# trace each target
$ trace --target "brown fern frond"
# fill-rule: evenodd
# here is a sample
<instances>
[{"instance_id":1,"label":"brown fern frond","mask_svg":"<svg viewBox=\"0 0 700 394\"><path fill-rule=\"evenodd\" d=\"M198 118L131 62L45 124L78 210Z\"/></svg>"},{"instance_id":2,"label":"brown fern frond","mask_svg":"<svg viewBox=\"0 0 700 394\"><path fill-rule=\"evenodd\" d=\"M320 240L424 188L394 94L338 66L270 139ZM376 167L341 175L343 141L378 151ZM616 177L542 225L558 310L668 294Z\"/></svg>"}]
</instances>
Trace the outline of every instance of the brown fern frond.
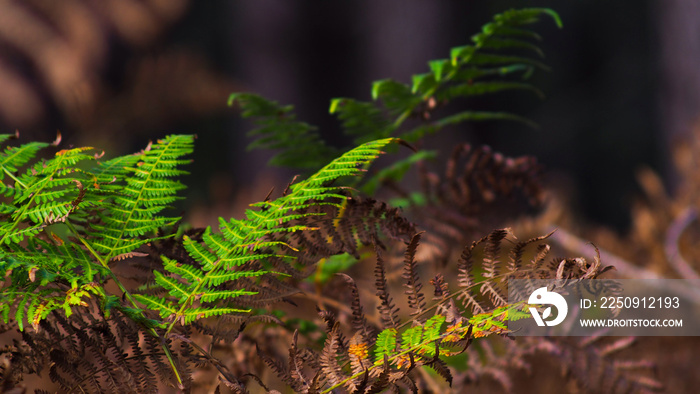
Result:
<instances>
[{"instance_id":1,"label":"brown fern frond","mask_svg":"<svg viewBox=\"0 0 700 394\"><path fill-rule=\"evenodd\" d=\"M297 392L301 392L303 387L303 383L296 380L291 375L284 365L266 354L266 353L257 348L257 354L279 378Z\"/></svg>"},{"instance_id":2,"label":"brown fern frond","mask_svg":"<svg viewBox=\"0 0 700 394\"><path fill-rule=\"evenodd\" d=\"M380 301L380 305L377 307L380 313L380 316L385 327L392 327L396 328L400 323L398 316L399 309L395 305L389 293L387 281L386 277L385 264L382 258L380 249L376 246L376 255L377 263L374 270L376 294Z\"/></svg>"},{"instance_id":3,"label":"brown fern frond","mask_svg":"<svg viewBox=\"0 0 700 394\"><path fill-rule=\"evenodd\" d=\"M304 389L311 386L308 381L303 371L304 367L304 359L300 355L297 343L298 339L298 330L295 330L292 343L289 352L288 364L287 366L291 379L296 383L292 386ZM303 390L297 390L295 387L295 390L301 391Z\"/></svg>"},{"instance_id":4,"label":"brown fern frond","mask_svg":"<svg viewBox=\"0 0 700 394\"><path fill-rule=\"evenodd\" d=\"M391 370L388 360L385 354L384 359L383 367L373 383L369 388L366 393L371 394L381 393L389 384L389 378Z\"/></svg>"},{"instance_id":5,"label":"brown fern frond","mask_svg":"<svg viewBox=\"0 0 700 394\"><path fill-rule=\"evenodd\" d=\"M89 392L118 392L125 391L151 393L159 390L156 374L163 380L168 380L173 372L165 363L166 358L159 340L144 334L139 326L116 310L112 311L112 317L108 320L97 314L95 306L85 309L76 308L70 318L56 311L40 323L38 331L26 330L22 333L24 343L31 351L24 355L35 363L36 369L32 371L25 367L25 371L35 373L47 367L50 377L63 391L70 392L80 391ZM182 369L183 378L187 372ZM179 356L174 359L179 362Z\"/></svg>"},{"instance_id":6,"label":"brown fern frond","mask_svg":"<svg viewBox=\"0 0 700 394\"><path fill-rule=\"evenodd\" d=\"M488 237L484 251L483 268L484 271L483 276L487 278L493 278L499 275L500 269L499 265L500 263L500 247L502 242L508 234L508 229L500 229L492 232Z\"/></svg>"},{"instance_id":7,"label":"brown fern frond","mask_svg":"<svg viewBox=\"0 0 700 394\"><path fill-rule=\"evenodd\" d=\"M359 244L367 245L376 244L383 248L382 238L386 237L393 240L408 241L415 232L414 225L404 217L398 209L388 207L386 203L367 198L365 199L348 198L343 201L328 201L335 203L317 205L302 212L313 214L297 221L290 222L290 225L304 225L315 229L311 231L298 231L292 234L293 246L302 252L293 255L302 263L309 265L314 264L321 258L343 253L348 253L359 259Z\"/></svg>"},{"instance_id":8,"label":"brown fern frond","mask_svg":"<svg viewBox=\"0 0 700 394\"><path fill-rule=\"evenodd\" d=\"M395 373L400 376L392 382L400 382L412 392L410 393L417 394L418 392L418 387L415 381L408 374L408 372L404 373ZM416 364L413 363L413 356L409 353L411 360L411 365L412 367ZM390 381L392 379L390 376ZM409 368L409 370L413 368L410 368Z\"/></svg>"},{"instance_id":9,"label":"brown fern frond","mask_svg":"<svg viewBox=\"0 0 700 394\"><path fill-rule=\"evenodd\" d=\"M439 357L440 351L439 342L435 341L435 355L431 359L423 361L424 365L428 366L431 368L448 383L450 387L452 386L453 376L446 362Z\"/></svg>"},{"instance_id":10,"label":"brown fern frond","mask_svg":"<svg viewBox=\"0 0 700 394\"><path fill-rule=\"evenodd\" d=\"M538 246L537 250L534 256L531 260L529 266L530 270L536 271L541 269L549 252L551 248L549 245L544 244Z\"/></svg>"},{"instance_id":11,"label":"brown fern frond","mask_svg":"<svg viewBox=\"0 0 700 394\"><path fill-rule=\"evenodd\" d=\"M351 300L350 307L352 311L352 327L354 331L361 334L362 342L367 343L369 342L369 335L372 331L369 326L360 300L359 291L355 282L349 275L342 273L337 274L342 277L350 287L351 293Z\"/></svg>"},{"instance_id":12,"label":"brown fern frond","mask_svg":"<svg viewBox=\"0 0 700 394\"><path fill-rule=\"evenodd\" d=\"M328 331L328 335L320 357L321 370L326 380L332 385L338 385L347 378L340 364L343 355L348 353L342 342L342 337L339 331L339 323L335 322L332 328ZM356 390L356 384L350 379L346 384L346 388L351 391Z\"/></svg>"},{"instance_id":13,"label":"brown fern frond","mask_svg":"<svg viewBox=\"0 0 700 394\"><path fill-rule=\"evenodd\" d=\"M240 382L236 381L231 381L224 377L220 375L218 378L219 381L224 384L224 386L228 388L235 394L246 394L250 393L246 389ZM221 392L221 385L218 385L215 390L215 394ZM251 374L250 376L257 378L258 383L261 383L257 377L257 376ZM260 385L264 388L267 387L264 385ZM268 391L270 390L265 389Z\"/></svg>"},{"instance_id":14,"label":"brown fern frond","mask_svg":"<svg viewBox=\"0 0 700 394\"><path fill-rule=\"evenodd\" d=\"M416 251L421 237L421 233L416 233L407 245L404 257L404 272L402 277L405 281L403 285L408 289L405 292L409 307L413 309L412 315L421 315L425 307L425 297L422 291L422 287L417 270L417 263L415 259Z\"/></svg>"},{"instance_id":15,"label":"brown fern frond","mask_svg":"<svg viewBox=\"0 0 700 394\"><path fill-rule=\"evenodd\" d=\"M473 269L474 271L473 251L478 245L486 241L487 237L484 237L479 240L474 242L470 245L465 246L457 262L458 274L458 283L461 288L471 288L475 283L474 274Z\"/></svg>"},{"instance_id":16,"label":"brown fern frond","mask_svg":"<svg viewBox=\"0 0 700 394\"><path fill-rule=\"evenodd\" d=\"M458 274L458 283L462 290L457 299L460 300L466 308L472 311L476 314L485 312L486 307L481 305L480 301L477 300L472 289L476 284L474 276L474 261L473 252L476 247L487 240L489 236L486 236L468 246L465 246L457 262Z\"/></svg>"},{"instance_id":17,"label":"brown fern frond","mask_svg":"<svg viewBox=\"0 0 700 394\"><path fill-rule=\"evenodd\" d=\"M449 284L445 282L444 276L441 274L437 274L434 278L430 280L431 285L433 285L434 289L434 299L438 299L445 300L450 298Z\"/></svg>"},{"instance_id":18,"label":"brown fern frond","mask_svg":"<svg viewBox=\"0 0 700 394\"><path fill-rule=\"evenodd\" d=\"M266 314L258 314L254 315L222 315L214 319L198 320L192 324L198 333L208 336L212 345L222 342L226 344L232 343L241 337L242 332L250 325L254 325L256 322L274 325L283 325L283 322L278 318L272 315Z\"/></svg>"},{"instance_id":19,"label":"brown fern frond","mask_svg":"<svg viewBox=\"0 0 700 394\"><path fill-rule=\"evenodd\" d=\"M516 272L522 268L522 257L525 250L529 245L545 240L551 236L556 230L554 230L546 235L529 239L525 241L518 242L511 250L509 255L508 270L510 272ZM549 245L539 245L536 253L532 261L536 266L536 262L541 260L545 257L540 254L546 255L549 249Z\"/></svg>"},{"instance_id":20,"label":"brown fern frond","mask_svg":"<svg viewBox=\"0 0 700 394\"><path fill-rule=\"evenodd\" d=\"M138 257L145 257L150 255L148 253L136 252L128 252L130 253L125 253L115 256L110 260L113 261L121 261L129 258Z\"/></svg>"},{"instance_id":21,"label":"brown fern frond","mask_svg":"<svg viewBox=\"0 0 700 394\"><path fill-rule=\"evenodd\" d=\"M507 295L501 286L497 283L490 282L486 282L481 285L480 290L482 294L488 297L492 304L496 307L504 306L508 304Z\"/></svg>"},{"instance_id":22,"label":"brown fern frond","mask_svg":"<svg viewBox=\"0 0 700 394\"><path fill-rule=\"evenodd\" d=\"M361 394L365 393L368 388L367 386L369 382L369 373L365 369L362 379L358 385L356 385L355 390L354 388L353 394Z\"/></svg>"},{"instance_id":23,"label":"brown fern frond","mask_svg":"<svg viewBox=\"0 0 700 394\"><path fill-rule=\"evenodd\" d=\"M343 334L339 330L337 326L337 322L335 314L330 311L324 310L319 310L317 307L317 311L320 317L325 321L326 325L325 331L329 335L335 336L334 341L334 346L338 347L341 351L347 351L348 347L348 343Z\"/></svg>"},{"instance_id":24,"label":"brown fern frond","mask_svg":"<svg viewBox=\"0 0 700 394\"><path fill-rule=\"evenodd\" d=\"M523 242L512 242L509 230L495 230L464 248L456 266L458 273L452 281L438 274L431 281L434 288L432 305L426 300L418 278L416 256L423 234L414 235L404 248L402 284L407 305L423 314L430 310L436 313L429 326L423 316L417 316L400 325L400 315L391 294L396 288L388 276L382 249L375 244L377 262L374 271L374 282L380 319L383 330L374 341L375 360L369 354L372 342L364 335L367 324L355 281L346 274L341 275L351 286L351 307L338 309L346 314L346 321L352 321L352 333L348 342L340 332L339 319L329 312L320 312L326 323L326 342L317 368L312 368L308 362L303 365L320 376L317 388L342 387L350 392L357 392L361 387L370 392L378 387L387 390L412 391L437 387L433 381L415 368L432 367L447 383L464 385L485 378L496 381L506 391L515 387L511 375L512 370L532 370L528 357L540 351L536 347L509 340L490 334L499 332L498 324L493 325L494 330L469 321L476 321L496 308L508 305L506 290L507 279L514 278L532 280L540 278L561 278L574 280L597 277L605 269L597 256L590 262L582 258L553 259L547 266L543 262L550 248L543 243L549 236L535 237ZM467 371L455 373L441 357L467 352L469 365ZM620 342L596 353L603 358L623 347L626 343ZM388 368L382 369L375 358L380 355L391 357ZM635 368L630 364L618 364L620 370ZM524 256L531 256L531 264L524 266ZM477 346L471 346L475 338L480 338ZM386 383L381 377L382 373L386 375Z\"/></svg>"},{"instance_id":25,"label":"brown fern frond","mask_svg":"<svg viewBox=\"0 0 700 394\"><path fill-rule=\"evenodd\" d=\"M238 305L246 307L261 308L280 301L287 301L287 297L289 297L300 292L300 290L292 285L281 281L277 278L270 275L263 275L257 280L249 278L242 278L233 283L229 283L224 287L233 289L238 288L244 288L258 293L254 295L246 295L235 298L231 301L234 305Z\"/></svg>"},{"instance_id":26,"label":"brown fern frond","mask_svg":"<svg viewBox=\"0 0 700 394\"><path fill-rule=\"evenodd\" d=\"M353 374L357 374L364 371L365 373L373 364L369 356L371 344L370 340L374 341L374 338L367 338L361 331L357 331L349 341L348 352L350 360L350 364ZM364 376L368 376L366 372Z\"/></svg>"},{"instance_id":27,"label":"brown fern frond","mask_svg":"<svg viewBox=\"0 0 700 394\"><path fill-rule=\"evenodd\" d=\"M455 148L442 174L429 171L423 163L418 163L419 179L427 204L407 211L409 216L421 227L428 230L425 241L434 246L435 259L444 266L457 251L453 249L472 240L478 235L508 225L520 215L541 208L544 194L539 182L540 166L533 157L508 158L485 147L472 148L468 145L461 145ZM406 196L411 194L392 184L399 194Z\"/></svg>"},{"instance_id":28,"label":"brown fern frond","mask_svg":"<svg viewBox=\"0 0 700 394\"><path fill-rule=\"evenodd\" d=\"M478 314L486 312L485 307L482 307L481 302L477 299L475 294L473 293L471 289L465 289L458 294L457 298L464 306L468 310L472 311L473 314Z\"/></svg>"},{"instance_id":29,"label":"brown fern frond","mask_svg":"<svg viewBox=\"0 0 700 394\"><path fill-rule=\"evenodd\" d=\"M455 302L450 295L449 284L445 282L445 280L442 274L437 274L430 282L434 288L434 296L433 300L440 302L437 312L446 317L446 322L451 323L461 315L458 310Z\"/></svg>"}]
</instances>

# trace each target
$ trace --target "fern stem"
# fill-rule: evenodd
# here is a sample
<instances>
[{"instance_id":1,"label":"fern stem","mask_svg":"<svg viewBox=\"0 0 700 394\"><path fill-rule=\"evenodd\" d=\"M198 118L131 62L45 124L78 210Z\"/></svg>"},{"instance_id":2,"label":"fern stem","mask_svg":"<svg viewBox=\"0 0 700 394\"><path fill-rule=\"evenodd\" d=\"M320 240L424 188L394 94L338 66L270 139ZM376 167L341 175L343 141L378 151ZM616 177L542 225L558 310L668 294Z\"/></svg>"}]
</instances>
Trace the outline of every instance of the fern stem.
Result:
<instances>
[{"instance_id":1,"label":"fern stem","mask_svg":"<svg viewBox=\"0 0 700 394\"><path fill-rule=\"evenodd\" d=\"M181 376L180 375L175 364L172 354L170 350L165 343L164 338L161 338L162 342L161 347L164 351L172 370L177 380L179 389L183 389L184 387ZM150 328L150 332L155 335L159 337L154 328Z\"/></svg>"},{"instance_id":2,"label":"fern stem","mask_svg":"<svg viewBox=\"0 0 700 394\"><path fill-rule=\"evenodd\" d=\"M394 129L398 129L405 120L409 117L413 110L412 108L405 111L394 121L393 125Z\"/></svg>"},{"instance_id":3,"label":"fern stem","mask_svg":"<svg viewBox=\"0 0 700 394\"><path fill-rule=\"evenodd\" d=\"M112 279L132 305L134 307L140 309L132 297L130 293L123 285L118 278L114 273L109 266L107 261L98 254L92 247L80 234L74 226L66 219L65 223L70 230L77 239L90 251L93 256L100 264L100 265L106 269Z\"/></svg>"},{"instance_id":4,"label":"fern stem","mask_svg":"<svg viewBox=\"0 0 700 394\"><path fill-rule=\"evenodd\" d=\"M17 178L9 171L5 168L3 168L3 170L5 173L6 174L18 184L22 186L25 190L27 187L27 186Z\"/></svg>"}]
</instances>

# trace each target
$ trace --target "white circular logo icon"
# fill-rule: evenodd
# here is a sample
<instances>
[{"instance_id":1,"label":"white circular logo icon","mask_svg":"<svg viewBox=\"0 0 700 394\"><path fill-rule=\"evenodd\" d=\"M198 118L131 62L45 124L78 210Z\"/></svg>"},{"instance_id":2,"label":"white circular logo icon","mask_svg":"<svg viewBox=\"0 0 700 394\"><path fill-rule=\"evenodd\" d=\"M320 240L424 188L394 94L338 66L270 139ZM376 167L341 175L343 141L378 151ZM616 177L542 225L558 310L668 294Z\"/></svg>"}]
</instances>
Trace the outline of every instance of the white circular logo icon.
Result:
<instances>
[{"instance_id":1,"label":"white circular logo icon","mask_svg":"<svg viewBox=\"0 0 700 394\"><path fill-rule=\"evenodd\" d=\"M555 292L551 292L547 291L547 287L541 287L534 291L529 298L528 303L531 304L554 305L557 309L557 317L552 320L545 320L552 315L551 306L546 308L543 312L541 317L536 307L530 307L529 309L538 326L555 326L561 323L566 317L568 310L568 306L563 296Z\"/></svg>"}]
</instances>

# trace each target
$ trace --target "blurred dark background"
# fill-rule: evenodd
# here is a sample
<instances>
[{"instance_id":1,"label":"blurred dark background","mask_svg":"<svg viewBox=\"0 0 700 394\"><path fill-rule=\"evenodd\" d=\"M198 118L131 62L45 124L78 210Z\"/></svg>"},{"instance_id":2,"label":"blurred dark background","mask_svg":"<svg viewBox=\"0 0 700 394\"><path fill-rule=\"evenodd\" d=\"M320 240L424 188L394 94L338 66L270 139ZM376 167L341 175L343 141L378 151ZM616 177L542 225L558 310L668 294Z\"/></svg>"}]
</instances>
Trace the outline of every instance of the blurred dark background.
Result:
<instances>
[{"instance_id":1,"label":"blurred dark background","mask_svg":"<svg viewBox=\"0 0 700 394\"><path fill-rule=\"evenodd\" d=\"M335 119L328 112L329 99L340 96L369 100L371 81L389 77L408 83L412 74L425 72L428 60L447 57L451 47L463 45L496 13L514 7L546 6L559 12L565 25L561 31L548 19L536 26L551 72L537 72L532 82L546 93L546 100L514 93L490 97L474 105L486 107L497 106L531 118L542 126L536 130L513 123L477 123L449 131L437 141L462 141L488 145L508 155L535 154L556 177L551 178L571 193L584 218L623 230L628 224L628 207L636 191L635 171L646 165L665 175L670 189L674 185L668 150L674 142L688 137L697 120L700 101L700 3L680 0L642 0L634 2L584 1L444 1L396 0L347 2L264 0L251 1L133 0L89 0L78 1L11 0L0 2L0 133L21 132L23 142L35 139L50 141L60 129L66 144L90 145L105 149L110 156L138 151L150 140L172 133L196 133L199 137L188 183L192 210L206 211L205 207L221 207L217 215L228 215L236 195L250 202L264 198L266 193L253 190L259 182L283 187L292 172L263 170L269 155L261 151L246 152L248 123L241 120L235 110L225 107L229 92L252 91L296 107L300 119L319 126L323 135L334 144L346 145ZM209 221L206 215L195 225Z\"/></svg>"}]
</instances>

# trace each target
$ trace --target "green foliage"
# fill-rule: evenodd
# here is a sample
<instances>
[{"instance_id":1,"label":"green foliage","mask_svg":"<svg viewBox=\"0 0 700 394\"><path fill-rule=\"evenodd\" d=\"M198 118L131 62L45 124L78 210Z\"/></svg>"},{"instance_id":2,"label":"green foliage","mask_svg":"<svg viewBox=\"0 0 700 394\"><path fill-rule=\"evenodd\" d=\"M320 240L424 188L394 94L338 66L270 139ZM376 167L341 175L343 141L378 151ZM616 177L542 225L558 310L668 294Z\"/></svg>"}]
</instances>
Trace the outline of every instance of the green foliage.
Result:
<instances>
[{"instance_id":1,"label":"green foliage","mask_svg":"<svg viewBox=\"0 0 700 394\"><path fill-rule=\"evenodd\" d=\"M399 368L407 367L409 360L408 353L417 356L426 356L431 358L436 355L436 349L440 351L440 355L450 355L453 351L454 343L472 336L476 338L483 337L499 332L504 333L508 331L506 323L531 316L521 304L512 304L493 309L492 312L475 315L465 322L460 320L455 321L443 328L445 324L446 317L442 315L435 315L422 324L405 329L400 335L401 340L397 340L399 336L396 328L387 328L377 335L374 352L375 357L374 366L382 366L386 357L391 364L395 364Z\"/></svg>"},{"instance_id":2,"label":"green foliage","mask_svg":"<svg viewBox=\"0 0 700 394\"><path fill-rule=\"evenodd\" d=\"M298 121L292 111L293 106L281 106L277 103L255 94L247 93L234 93L229 98L228 104L232 106L236 102L243 110L242 114L243 118L252 118L256 127L247 134L257 138L249 144L248 149L260 148L265 149L277 149L281 151L270 159L270 165L289 167L310 170L314 170L336 157L340 152L326 145L317 133L317 128L306 123Z\"/></svg>"},{"instance_id":3,"label":"green foliage","mask_svg":"<svg viewBox=\"0 0 700 394\"><path fill-rule=\"evenodd\" d=\"M192 258L201 264L201 270L166 260L164 268L174 276L168 277L156 272L156 282L167 291L171 299L153 295L135 295L137 300L160 312L161 316L171 322L171 329L177 320L186 325L196 319L225 314L249 311L236 308L218 306L212 302L255 293L242 290L217 290L218 285L239 280L243 276L250 277L273 273L265 270L248 271L236 269L250 262L273 258L287 259L292 264L294 258L288 251L296 249L287 242L268 238L273 234L314 230L309 225L289 223L319 214L301 211L320 204L341 206L331 199L345 200L345 196L339 193L343 186L328 184L342 177L359 175L362 167L370 163L382 153L381 149L396 140L384 139L362 145L342 155L304 181L291 185L287 194L275 200L252 204L257 210L247 209L245 219L220 220L219 226L220 234L214 233L210 226L205 230L201 243L184 236L184 247ZM194 307L198 300L199 307Z\"/></svg>"},{"instance_id":4,"label":"green foliage","mask_svg":"<svg viewBox=\"0 0 700 394\"><path fill-rule=\"evenodd\" d=\"M398 183L413 165L420 161L433 159L437 156L437 152L421 150L412 154L408 157L402 160L398 160L389 166L379 171L362 186L362 191L370 195L373 195L379 187L381 182L393 182Z\"/></svg>"},{"instance_id":5,"label":"green foliage","mask_svg":"<svg viewBox=\"0 0 700 394\"><path fill-rule=\"evenodd\" d=\"M97 162L97 155L85 153L93 149L88 147L57 151L52 158L38 160L30 164L38 152L49 144L35 143L6 148L2 160L2 173L14 182L3 182L1 187L8 198L3 204L9 212L1 223L0 271L8 273L10 279L2 289L4 321L8 321L11 308L16 307L14 318L22 329L24 320L35 326L55 309L63 309L69 317L74 306L87 306L85 299L95 295L106 301L108 292L104 288L106 281L115 277L108 264L132 253L140 246L157 239L156 233L162 227L173 224L178 218L159 216L160 212L176 199L175 193L183 187L179 182L169 179L185 172L175 168L188 162L179 158L191 152L193 138L189 136L170 136L136 154L117 158L104 162ZM136 319L141 314L137 308L131 312ZM115 305L110 302L104 302L106 309Z\"/></svg>"},{"instance_id":6,"label":"green foliage","mask_svg":"<svg viewBox=\"0 0 700 394\"><path fill-rule=\"evenodd\" d=\"M527 91L543 98L543 93L525 81L535 69L548 70L537 58L544 57L536 42L541 38L529 28L543 16L550 16L561 28L561 21L554 11L542 7L508 11L494 16L494 20L482 27L482 31L471 38L473 44L452 48L449 59L439 59L428 62L430 71L412 76L412 84L407 84L388 79L373 82L371 93L372 101L367 102L349 98L336 98L331 100L330 113L337 115L341 123L342 132L351 137L356 145L370 141L395 136L412 143L447 127L473 121L498 120L518 121L536 127L534 123L520 115L499 111L478 111L457 107L457 111L440 118L434 118L434 111L459 99L506 92ZM315 127L296 120L291 106L282 106L251 93L237 93L230 96L229 104L238 103L243 111L243 116L255 118L256 127L250 135L260 136L249 148L277 149L279 153L272 159L271 164L306 169L320 168L334 151L323 143ZM405 122L411 118L416 118L419 122Z\"/></svg>"},{"instance_id":7,"label":"green foliage","mask_svg":"<svg viewBox=\"0 0 700 394\"><path fill-rule=\"evenodd\" d=\"M174 178L187 173L179 168L191 161L181 158L193 151L193 136L170 136L146 148L141 154L116 158L99 164L94 172L98 183L102 184L101 190L110 198L109 210L99 213L100 223L92 226L87 232L92 247L104 256L104 261L109 261L117 256L132 252L142 245L155 239L151 237L144 239L144 235L155 233L157 229L174 224L181 218L160 216L161 212L177 199L176 193L186 187ZM123 182L112 182L116 179Z\"/></svg>"},{"instance_id":8,"label":"green foliage","mask_svg":"<svg viewBox=\"0 0 700 394\"><path fill-rule=\"evenodd\" d=\"M334 277L336 273L346 271L358 262L358 259L347 253L344 253L319 260L315 274L307 279L307 281L312 281L316 283L322 284Z\"/></svg>"},{"instance_id":9,"label":"green foliage","mask_svg":"<svg viewBox=\"0 0 700 394\"><path fill-rule=\"evenodd\" d=\"M140 247L165 238L160 229L173 225L180 217L163 216L162 212L177 199L176 193L185 187L175 179L185 173L180 167L190 161L182 158L192 152L193 136L171 136L148 146L143 152L101 162L87 152L92 148L81 148L59 151L50 159L28 164L46 144L34 143L6 149L2 157L2 173L15 182L2 183L2 191L8 198L2 205L7 212L0 224L2 245L0 267L8 279L2 289L2 315L5 322L9 321L11 309L15 308L13 319L22 327L26 320L35 326L55 309L63 309L69 317L73 306L86 306L85 298L102 297L105 308L119 307L134 319L149 324L158 322L144 320L138 302L148 310L155 311L168 322L168 332L178 322L184 325L207 317L250 311L226 305L231 299L257 293L243 288L221 289L222 284L273 273L262 269L239 269L250 262L272 258L295 259L288 253L296 248L287 242L270 239L271 234L313 230L309 225L289 223L322 213L304 212L310 207L327 204L338 206L346 198L340 185L329 185L341 177L357 177L362 169L382 153L381 149L396 140L386 139L364 144L335 159L310 178L290 186L288 193L278 199L253 204L254 209L247 210L245 219L220 220L219 234L208 227L198 241L184 234L183 246L195 264L185 263L163 256L163 269L153 271L155 284L167 292L168 296L130 293L121 287L124 296L133 301L127 306L107 302L109 293L104 287L108 280L117 280L110 263L138 255ZM28 167L18 176L22 166Z\"/></svg>"},{"instance_id":10,"label":"green foliage","mask_svg":"<svg viewBox=\"0 0 700 394\"><path fill-rule=\"evenodd\" d=\"M22 331L28 321L36 331L45 320L59 312L68 318L79 310L96 306L106 319L116 311L140 326L150 337L161 338L161 353L152 353L153 363L165 356L180 387L184 386L170 346L165 341L175 329L203 319L250 312L246 300L257 306L255 284L265 275L284 275L267 268L267 261L283 261L290 266L304 252L306 260L314 261L314 255L298 248L290 240L293 233L313 232L320 228L309 224L312 218L317 222L328 213L315 208L327 206L340 211L345 209L346 194L340 178L356 179L382 152L382 148L397 140L389 138L364 144L338 157L306 180L290 185L282 197L253 204L243 219L220 219L219 233L208 227L198 234L170 230L182 218L164 215L169 205L179 198L176 193L185 187L176 179L186 172L180 168L190 162L185 158L193 149L193 136L175 135L162 139L136 154L103 161L87 147L59 151L48 159L37 159L37 154L50 145L36 142L6 149L0 157L3 201L0 225L0 272L5 273L0 296L0 315L5 323L15 322ZM136 292L125 287L116 268L128 262L138 264L138 258L149 260L152 254L160 255L151 281ZM346 221L344 232L351 234L353 226L365 224ZM375 214L391 223L386 209L379 209ZM359 213L375 207L371 202L360 206ZM346 250L325 250L326 257ZM116 295L109 289L112 282L120 290ZM268 288L263 296L274 299ZM12 136L2 135L0 140L7 141Z\"/></svg>"}]
</instances>

